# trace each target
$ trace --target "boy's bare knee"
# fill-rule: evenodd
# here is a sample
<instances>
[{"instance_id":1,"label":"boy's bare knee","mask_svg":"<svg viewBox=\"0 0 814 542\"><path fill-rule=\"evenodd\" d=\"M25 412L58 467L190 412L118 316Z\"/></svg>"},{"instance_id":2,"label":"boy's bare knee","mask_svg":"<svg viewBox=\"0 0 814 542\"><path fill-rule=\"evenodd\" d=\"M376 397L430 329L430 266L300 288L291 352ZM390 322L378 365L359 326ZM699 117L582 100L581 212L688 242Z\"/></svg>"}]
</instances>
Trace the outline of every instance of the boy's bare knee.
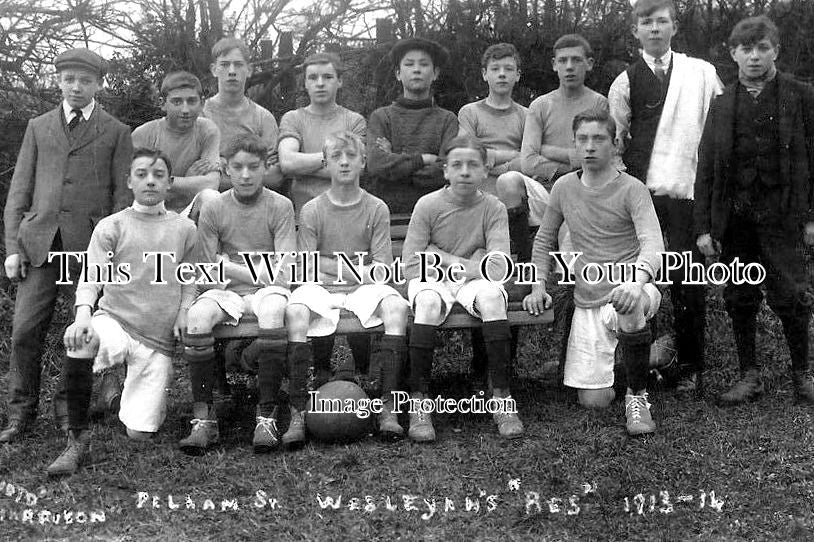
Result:
<instances>
[{"instance_id":1,"label":"boy's bare knee","mask_svg":"<svg viewBox=\"0 0 814 542\"><path fill-rule=\"evenodd\" d=\"M650 302L649 296L645 295L640 296L637 306L630 313L622 314L617 312L617 316L620 330L627 333L638 331L644 328L647 324L647 319L646 315L648 311Z\"/></svg>"},{"instance_id":2,"label":"boy's bare knee","mask_svg":"<svg viewBox=\"0 0 814 542\"><path fill-rule=\"evenodd\" d=\"M518 172L511 171L503 174L498 177L496 181L496 193L499 199L509 208L518 206L522 204L522 199L527 196L525 188L525 183L522 175Z\"/></svg>"},{"instance_id":3,"label":"boy's bare knee","mask_svg":"<svg viewBox=\"0 0 814 542\"><path fill-rule=\"evenodd\" d=\"M99 346L99 337L94 334L89 342L82 342L79 348L74 350L71 350L67 353L73 358L84 359L93 359L98 352Z\"/></svg>"},{"instance_id":4,"label":"boy's bare knee","mask_svg":"<svg viewBox=\"0 0 814 542\"><path fill-rule=\"evenodd\" d=\"M193 304L188 311L187 320L187 330L191 333L206 333L211 331L219 320L223 312L218 303L210 299L200 299Z\"/></svg>"},{"instance_id":5,"label":"boy's bare knee","mask_svg":"<svg viewBox=\"0 0 814 542\"><path fill-rule=\"evenodd\" d=\"M580 405L586 408L595 409L603 409L609 407L615 398L615 393L612 387L607 388L593 389L578 389L578 400Z\"/></svg>"},{"instance_id":6,"label":"boy's bare knee","mask_svg":"<svg viewBox=\"0 0 814 542\"><path fill-rule=\"evenodd\" d=\"M261 328L269 329L283 327L285 319L288 302L286 296L275 294L264 297L256 312L258 324Z\"/></svg>"},{"instance_id":7,"label":"boy's bare knee","mask_svg":"<svg viewBox=\"0 0 814 542\"><path fill-rule=\"evenodd\" d=\"M443 306L443 302L441 296L437 292L430 290L425 290L420 292L415 296L414 301L415 322L419 323L436 325L440 323Z\"/></svg>"},{"instance_id":8,"label":"boy's bare knee","mask_svg":"<svg viewBox=\"0 0 814 542\"><path fill-rule=\"evenodd\" d=\"M482 291L475 297L475 305L481 315L485 319L499 319L506 316L506 308L505 299L502 293L496 288Z\"/></svg>"},{"instance_id":9,"label":"boy's bare knee","mask_svg":"<svg viewBox=\"0 0 814 542\"><path fill-rule=\"evenodd\" d=\"M408 315L408 308L400 296L390 295L381 300L378 309L380 317L385 325L401 325L406 326Z\"/></svg>"}]
</instances>

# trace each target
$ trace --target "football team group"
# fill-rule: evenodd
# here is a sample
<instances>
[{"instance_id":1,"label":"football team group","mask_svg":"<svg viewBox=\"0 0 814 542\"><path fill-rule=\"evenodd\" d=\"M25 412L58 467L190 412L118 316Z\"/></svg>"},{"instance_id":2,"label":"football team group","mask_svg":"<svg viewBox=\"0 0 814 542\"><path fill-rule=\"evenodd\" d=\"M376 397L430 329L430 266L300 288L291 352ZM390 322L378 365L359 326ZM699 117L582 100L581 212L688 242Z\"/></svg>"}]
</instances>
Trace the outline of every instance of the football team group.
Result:
<instances>
[{"instance_id":1,"label":"football team group","mask_svg":"<svg viewBox=\"0 0 814 542\"><path fill-rule=\"evenodd\" d=\"M65 51L54 60L62 104L28 123L5 206L6 275L17 282L7 394L7 420L0 443L19 442L37 418L43 344L60 290L71 298L76 317L65 332L62 377L53 400L56 423L67 435L67 448L46 470L52 475L76 473L88 449L95 371L103 400L115 405L130 439L150 440L164 423L176 345L182 346L192 391L192 431L178 443L185 453L200 454L220 439L214 392L221 374L212 330L252 315L260 328L253 346L258 400L252 446L257 453L305 444L308 389L331 379L331 354L341 310L353 312L363 328L384 327L372 351L369 333L347 336L355 358L369 357L371 382L384 407L378 418L378 433L388 440L404 436L391 393L408 391L412 399L427 398L438 331L456 302L483 324L472 332L473 364L483 368L492 398L511 398L511 361L518 336L507 320L508 294L503 285L483 278L480 260L495 250L536 265L541 277L521 303L534 316L551 307L552 250L579 252L564 362L564 381L585 408L606 408L614 401L614 371L624 379L626 427L631 436L655 432L647 390L653 318L662 304L655 280L664 250L692 253L692 261L755 262L765 266L767 302L782 322L789 348L795 398L814 404L814 386L808 364L808 327L812 302L802 246L813 244L814 90L774 67L780 49L778 28L765 16L743 19L732 29L728 44L739 78L724 89L711 63L671 50L671 40L678 30L673 0L639 0L632 9L632 30L642 54L614 80L607 97L584 86L594 62L591 44L577 33L556 40L551 61L560 86L524 107L511 98L522 71L519 54L511 43L494 44L483 52L481 68L489 96L461 108L457 115L434 104L432 86L450 58L437 42L415 37L395 42L389 56L403 95L366 118L335 103L345 69L337 54L317 52L301 65L309 105L285 113L278 125L273 115L244 94L252 68L245 43L226 37L213 46L211 70L218 92L204 101L200 79L187 72L168 73L159 86L164 117L131 129L105 112L95 99L106 71L103 59L86 48ZM318 252L321 281L329 285L341 271L334 252L366 253L362 271L394 263L389 213L411 213L402 251L407 290L374 281L366 271L353 287L340 291L314 283L296 285L284 264L276 274L248 264L239 254ZM701 391L704 368L705 286L683 283L678 269L670 286L678 364L677 392ZM758 285L731 283L724 291L742 375L719 399L728 405L750 401L764 391L755 349L756 317L763 295ZM230 280L197 285L184 281L156 282L143 253L173 253L162 262L169 272L182 265L218 264ZM85 251L88 270L74 286L57 285L61 267L50 252ZM587 280L579 270L612 262L636 264L628 281ZM431 411L419 409L409 414L408 438L419 443L436 440ZM418 254L436 254L443 269L456 268L459 280L422 280ZM520 438L525 428L515 410L493 413L499 435ZM105 282L97 272L111 265L129 267L128 280ZM506 259L491 258L486 263L499 275ZM113 366L127 365L121 391ZM284 432L276 426L283 414L291 420ZM79 277L79 263L72 260L71 273Z\"/></svg>"}]
</instances>

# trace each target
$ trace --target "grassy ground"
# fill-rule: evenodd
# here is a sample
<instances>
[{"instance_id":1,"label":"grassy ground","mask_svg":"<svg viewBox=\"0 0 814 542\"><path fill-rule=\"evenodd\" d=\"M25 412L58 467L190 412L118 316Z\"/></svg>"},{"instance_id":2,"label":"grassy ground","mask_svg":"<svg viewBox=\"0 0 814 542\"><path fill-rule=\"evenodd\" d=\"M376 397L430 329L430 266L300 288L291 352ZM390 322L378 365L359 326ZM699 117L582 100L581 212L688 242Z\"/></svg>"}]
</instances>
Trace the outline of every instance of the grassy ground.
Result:
<instances>
[{"instance_id":1,"label":"grassy ground","mask_svg":"<svg viewBox=\"0 0 814 542\"><path fill-rule=\"evenodd\" d=\"M560 337L549 329L524 329L515 392L527 430L524 440L502 442L487 416L461 415L436 416L439 439L434 445L384 444L371 438L355 444L332 446L313 443L300 452L254 456L249 445L252 428L252 405L237 404L222 424L222 445L204 457L190 458L176 451L176 441L188 431L190 408L185 367L178 363L169 419L155 444L130 443L115 418L94 425L91 461L78 475L54 482L44 475L44 467L59 454L65 441L42 415L35 434L20 443L0 448L0 539L121 540L391 540L814 540L813 408L793 404L780 323L766 311L760 315L758 354L765 361L766 395L753 405L723 409L713 401L734 375L735 360L729 324L717 291L710 296L708 339L708 391L702 401L655 389L652 398L654 415L660 425L657 435L638 439L626 437L621 401L602 413L577 409L573 395L559 386L551 369ZM446 396L463 396L469 389L461 375L468 365L468 338L452 333L436 363L435 389ZM0 295L0 370L6 371L11 308L10 297ZM53 390L53 343L48 343L46 397ZM25 496L20 487L37 497L33 520L27 522ZM46 521L45 511L60 515L60 524L38 524L38 513ZM89 522L90 514L104 511L105 521ZM341 497L336 510L324 501ZM209 498L216 510L205 510ZM186 509L187 496L196 509ZM74 513L67 525L65 510Z\"/></svg>"}]
</instances>

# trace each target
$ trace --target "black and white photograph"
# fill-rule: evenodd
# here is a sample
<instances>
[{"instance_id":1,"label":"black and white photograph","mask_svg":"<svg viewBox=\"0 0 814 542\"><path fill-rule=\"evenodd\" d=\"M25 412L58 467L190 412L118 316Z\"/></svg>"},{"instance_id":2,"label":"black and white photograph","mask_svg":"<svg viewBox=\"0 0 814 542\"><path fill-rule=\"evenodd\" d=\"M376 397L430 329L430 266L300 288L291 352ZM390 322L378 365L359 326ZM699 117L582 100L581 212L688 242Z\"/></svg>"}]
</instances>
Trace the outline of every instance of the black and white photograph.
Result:
<instances>
[{"instance_id":1,"label":"black and white photograph","mask_svg":"<svg viewBox=\"0 0 814 542\"><path fill-rule=\"evenodd\" d=\"M814 1L795 0L0 0L0 261L0 540L138 541L814 541L814 369L809 346L814 290Z\"/></svg>"}]
</instances>

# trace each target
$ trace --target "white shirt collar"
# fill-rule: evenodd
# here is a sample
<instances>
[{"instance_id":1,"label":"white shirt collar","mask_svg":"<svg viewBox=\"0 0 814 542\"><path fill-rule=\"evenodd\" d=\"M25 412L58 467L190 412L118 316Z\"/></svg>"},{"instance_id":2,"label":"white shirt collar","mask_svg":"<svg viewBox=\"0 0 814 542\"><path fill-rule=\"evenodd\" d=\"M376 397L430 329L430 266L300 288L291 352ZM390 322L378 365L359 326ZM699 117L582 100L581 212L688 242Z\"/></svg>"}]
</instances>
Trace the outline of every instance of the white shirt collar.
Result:
<instances>
[{"instance_id":1,"label":"white shirt collar","mask_svg":"<svg viewBox=\"0 0 814 542\"><path fill-rule=\"evenodd\" d=\"M166 214L166 209L164 201L162 201L155 205L151 206L144 205L134 201L132 205L133 210L137 212L151 215L155 215Z\"/></svg>"},{"instance_id":2,"label":"white shirt collar","mask_svg":"<svg viewBox=\"0 0 814 542\"><path fill-rule=\"evenodd\" d=\"M645 61L647 65L651 70L655 72L656 66L656 57L651 56L642 49L642 56ZM663 55L660 58L662 64L662 68L666 71L670 68L670 64L672 57L672 50L668 48L668 51Z\"/></svg>"},{"instance_id":3,"label":"white shirt collar","mask_svg":"<svg viewBox=\"0 0 814 542\"><path fill-rule=\"evenodd\" d=\"M92 113L95 106L95 99L92 99L88 105L81 109L84 121L88 121ZM63 111L65 116L66 122L70 122L73 117L73 108L66 102L68 101L63 100L62 105Z\"/></svg>"}]
</instances>

